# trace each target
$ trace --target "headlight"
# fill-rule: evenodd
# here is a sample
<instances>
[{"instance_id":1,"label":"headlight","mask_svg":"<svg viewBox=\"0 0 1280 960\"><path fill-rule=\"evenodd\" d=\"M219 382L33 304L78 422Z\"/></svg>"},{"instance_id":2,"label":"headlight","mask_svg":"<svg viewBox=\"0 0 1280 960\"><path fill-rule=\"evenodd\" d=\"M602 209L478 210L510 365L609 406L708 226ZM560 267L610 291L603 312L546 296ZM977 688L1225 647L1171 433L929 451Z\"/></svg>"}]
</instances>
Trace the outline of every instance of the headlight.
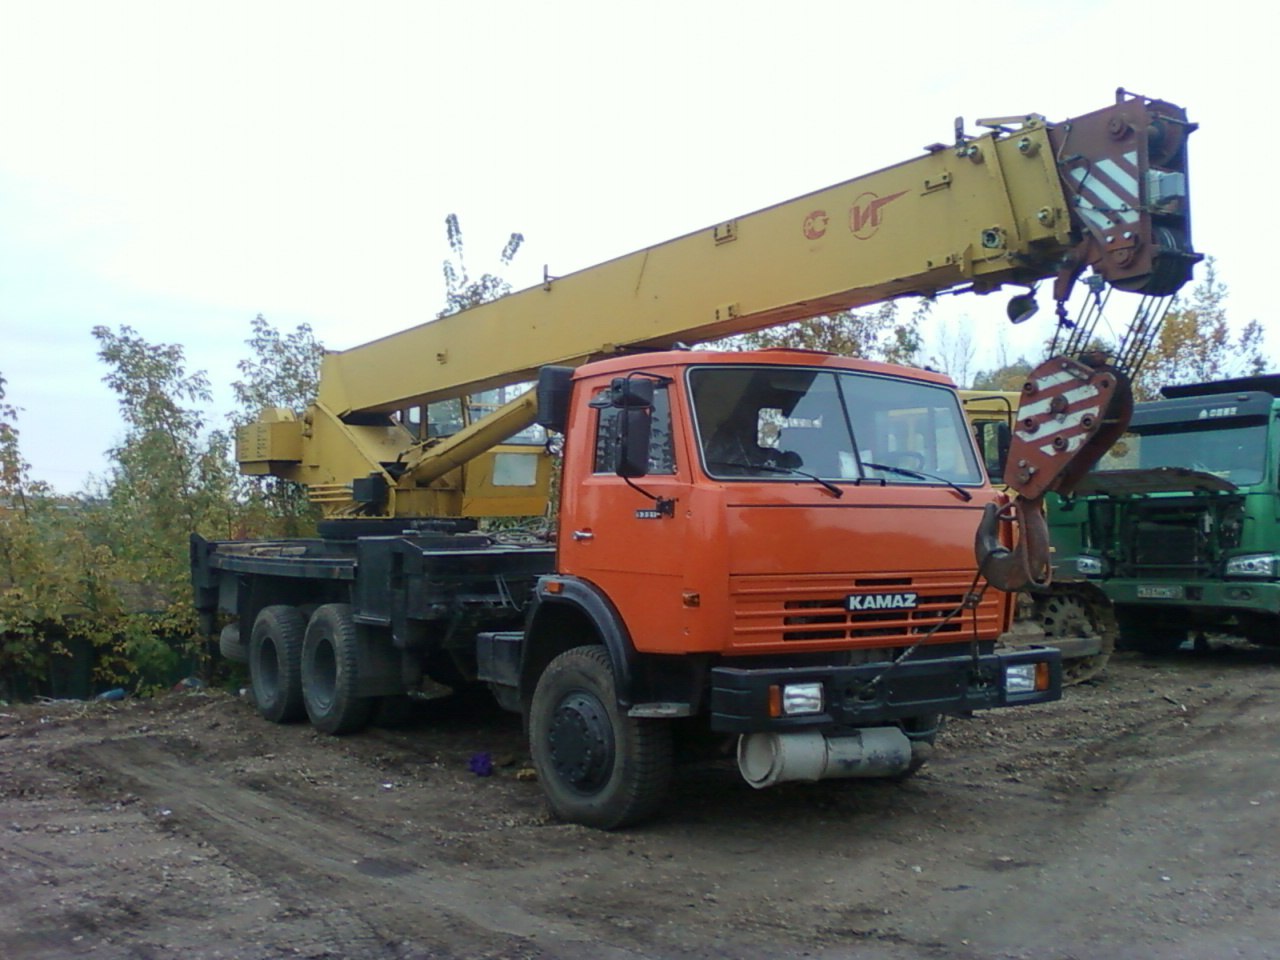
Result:
<instances>
[{"instance_id":1,"label":"headlight","mask_svg":"<svg viewBox=\"0 0 1280 960\"><path fill-rule=\"evenodd\" d=\"M819 683L785 684L782 689L782 711L784 715L818 714L823 712L824 708L823 685Z\"/></svg>"},{"instance_id":2,"label":"headlight","mask_svg":"<svg viewBox=\"0 0 1280 960\"><path fill-rule=\"evenodd\" d=\"M1269 577L1276 577L1277 557L1271 554L1253 554L1238 556L1228 559L1225 566L1225 575L1230 576Z\"/></svg>"},{"instance_id":3,"label":"headlight","mask_svg":"<svg viewBox=\"0 0 1280 960\"><path fill-rule=\"evenodd\" d=\"M1104 571L1103 559L1090 556L1077 556L1076 563L1077 572L1083 575L1090 576L1101 576Z\"/></svg>"},{"instance_id":4,"label":"headlight","mask_svg":"<svg viewBox=\"0 0 1280 960\"><path fill-rule=\"evenodd\" d=\"M1009 694L1031 693L1048 689L1049 683L1049 666L1047 662L1032 662L1007 665L1005 669L1005 691Z\"/></svg>"}]
</instances>

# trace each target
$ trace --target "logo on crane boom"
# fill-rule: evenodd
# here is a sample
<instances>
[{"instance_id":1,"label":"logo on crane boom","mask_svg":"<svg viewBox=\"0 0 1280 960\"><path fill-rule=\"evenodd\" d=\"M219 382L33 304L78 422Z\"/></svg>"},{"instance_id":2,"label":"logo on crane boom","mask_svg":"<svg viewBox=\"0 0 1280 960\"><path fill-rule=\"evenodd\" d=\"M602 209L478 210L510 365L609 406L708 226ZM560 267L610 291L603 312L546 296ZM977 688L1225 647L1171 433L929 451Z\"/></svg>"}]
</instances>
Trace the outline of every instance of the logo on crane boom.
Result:
<instances>
[{"instance_id":1,"label":"logo on crane boom","mask_svg":"<svg viewBox=\"0 0 1280 960\"><path fill-rule=\"evenodd\" d=\"M882 212L885 206L906 194L905 190L882 198L871 192L864 193L855 199L849 214L849 226L852 233L859 239L869 239L882 223Z\"/></svg>"},{"instance_id":2,"label":"logo on crane boom","mask_svg":"<svg viewBox=\"0 0 1280 960\"><path fill-rule=\"evenodd\" d=\"M828 224L828 213L824 210L815 210L806 217L803 226L803 235L810 240L816 240L825 235Z\"/></svg>"}]
</instances>

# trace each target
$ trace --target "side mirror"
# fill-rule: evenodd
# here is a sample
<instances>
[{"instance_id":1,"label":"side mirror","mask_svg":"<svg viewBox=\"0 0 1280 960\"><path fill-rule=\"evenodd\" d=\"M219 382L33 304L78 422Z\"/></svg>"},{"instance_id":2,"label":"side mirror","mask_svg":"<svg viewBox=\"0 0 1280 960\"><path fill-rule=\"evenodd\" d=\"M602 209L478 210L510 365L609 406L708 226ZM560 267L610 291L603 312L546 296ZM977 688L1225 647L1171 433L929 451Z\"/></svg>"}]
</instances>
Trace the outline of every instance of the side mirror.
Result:
<instances>
[{"instance_id":1,"label":"side mirror","mask_svg":"<svg viewBox=\"0 0 1280 960\"><path fill-rule=\"evenodd\" d=\"M573 368L566 366L546 366L539 370L536 389L537 411L536 423L544 428L563 434L566 430L572 385Z\"/></svg>"},{"instance_id":2,"label":"side mirror","mask_svg":"<svg viewBox=\"0 0 1280 960\"><path fill-rule=\"evenodd\" d=\"M652 416L655 382L650 378L628 377L614 379L610 386L610 405L618 410L618 428L615 451L615 472L622 478L644 477L648 472L649 454L652 430Z\"/></svg>"},{"instance_id":3,"label":"side mirror","mask_svg":"<svg viewBox=\"0 0 1280 960\"><path fill-rule=\"evenodd\" d=\"M652 428L652 409L644 407L628 407L619 411L618 422L619 432L616 443L615 473L624 478L644 477L649 471L649 456Z\"/></svg>"}]
</instances>

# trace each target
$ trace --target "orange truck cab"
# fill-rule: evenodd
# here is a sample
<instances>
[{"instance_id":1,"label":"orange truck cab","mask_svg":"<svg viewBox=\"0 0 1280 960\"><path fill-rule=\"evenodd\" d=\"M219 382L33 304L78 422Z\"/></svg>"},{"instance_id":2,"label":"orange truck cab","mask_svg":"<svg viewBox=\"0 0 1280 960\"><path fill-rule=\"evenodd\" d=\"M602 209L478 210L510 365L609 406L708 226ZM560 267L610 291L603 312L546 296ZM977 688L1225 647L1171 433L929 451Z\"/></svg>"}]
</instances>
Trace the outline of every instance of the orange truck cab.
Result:
<instances>
[{"instance_id":1,"label":"orange truck cab","mask_svg":"<svg viewBox=\"0 0 1280 960\"><path fill-rule=\"evenodd\" d=\"M702 716L714 732L739 736L739 766L745 778L758 788L791 779L908 773L922 762L942 715L1054 700L1060 696L1060 657L1052 648L997 654L992 648L1012 616L1010 595L986 588L975 567L974 534L985 506L1001 499L986 478L951 381L940 374L794 349L727 354L706 350L656 353L543 371L538 389L543 424L566 434L555 573L539 578L526 630L489 637L513 648L507 660L521 669L489 674L517 689L530 724L535 763L555 805L557 789L573 804L601 785L586 756L624 740L604 717L606 696L584 697L583 682L562 684L557 697L540 697L552 660L585 645L604 645L619 713L634 723Z\"/></svg>"}]
</instances>

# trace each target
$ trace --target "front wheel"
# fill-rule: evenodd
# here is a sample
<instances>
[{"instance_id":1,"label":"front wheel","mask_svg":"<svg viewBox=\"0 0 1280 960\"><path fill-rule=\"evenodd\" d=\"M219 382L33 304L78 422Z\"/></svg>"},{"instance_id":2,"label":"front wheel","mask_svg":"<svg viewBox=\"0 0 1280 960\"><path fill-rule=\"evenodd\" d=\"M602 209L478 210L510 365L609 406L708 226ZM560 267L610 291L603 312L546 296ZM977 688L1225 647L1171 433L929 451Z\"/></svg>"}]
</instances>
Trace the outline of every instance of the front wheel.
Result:
<instances>
[{"instance_id":1,"label":"front wheel","mask_svg":"<svg viewBox=\"0 0 1280 960\"><path fill-rule=\"evenodd\" d=\"M627 717L618 706L613 672L608 654L601 646L572 648L554 659L540 677L531 702L529 720L530 749L534 765L553 812L560 819L602 829L613 829L633 824L652 814L664 800L672 775L671 729L665 721Z\"/></svg>"}]
</instances>

